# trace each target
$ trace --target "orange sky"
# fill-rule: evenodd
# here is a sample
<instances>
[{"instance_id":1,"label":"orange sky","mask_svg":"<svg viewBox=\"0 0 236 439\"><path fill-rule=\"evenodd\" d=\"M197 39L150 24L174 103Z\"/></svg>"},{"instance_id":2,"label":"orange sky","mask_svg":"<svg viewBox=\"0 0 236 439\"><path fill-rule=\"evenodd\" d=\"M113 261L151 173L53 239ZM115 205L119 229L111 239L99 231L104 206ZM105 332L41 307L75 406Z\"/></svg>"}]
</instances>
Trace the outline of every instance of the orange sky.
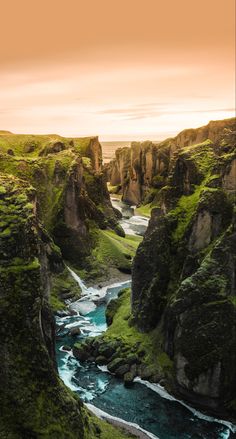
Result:
<instances>
[{"instance_id":1,"label":"orange sky","mask_svg":"<svg viewBox=\"0 0 236 439\"><path fill-rule=\"evenodd\" d=\"M184 128L202 125L210 120L233 116L235 104L234 15L234 0L118 0L66 0L43 0L36 2L29 0L9 0L1 4L0 49L1 68L0 73L0 128L20 133L35 133L56 132L63 135L99 135L102 140L133 139L161 139L174 134Z\"/></svg>"}]
</instances>

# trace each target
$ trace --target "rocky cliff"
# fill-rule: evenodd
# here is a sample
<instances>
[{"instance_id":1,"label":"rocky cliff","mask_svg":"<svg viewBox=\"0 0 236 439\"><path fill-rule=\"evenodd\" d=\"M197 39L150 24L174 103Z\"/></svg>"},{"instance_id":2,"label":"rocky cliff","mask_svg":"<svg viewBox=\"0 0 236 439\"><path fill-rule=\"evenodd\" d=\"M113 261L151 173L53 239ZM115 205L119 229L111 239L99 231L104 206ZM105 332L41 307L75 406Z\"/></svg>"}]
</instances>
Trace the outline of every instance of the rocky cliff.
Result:
<instances>
[{"instance_id":1,"label":"rocky cliff","mask_svg":"<svg viewBox=\"0 0 236 439\"><path fill-rule=\"evenodd\" d=\"M222 136L227 136L227 130L232 131L234 124L234 119L219 121L211 121L208 125L195 129L188 129L181 132L177 136L155 144L149 141L143 142L133 142L130 148L121 148L116 151L116 157L105 167L108 180L112 186L116 186L115 190L121 192L123 200L131 204L139 205L141 202L148 203L152 202L159 190L167 184L168 177L175 168L176 158L180 149L196 144L200 144L208 139L210 141L214 143L219 142Z\"/></svg>"},{"instance_id":2,"label":"rocky cliff","mask_svg":"<svg viewBox=\"0 0 236 439\"><path fill-rule=\"evenodd\" d=\"M62 138L58 136L35 136L13 135L0 135L0 170L5 173L12 174L30 182L37 192L37 204L40 219L61 250L63 258L78 265L86 265L86 256L89 255L94 244L90 230L94 227L115 229L119 233L123 233L118 225L116 215L111 205L104 178L101 168L102 160L101 146L97 138L73 139Z\"/></svg>"},{"instance_id":3,"label":"rocky cliff","mask_svg":"<svg viewBox=\"0 0 236 439\"><path fill-rule=\"evenodd\" d=\"M1 174L0 179L0 208L1 212L0 235L0 302L1 325L0 329L1 337L0 391L1 399L0 432L1 438L54 438L59 437L84 438L81 411L81 404L64 387L57 376L55 359L54 336L54 320L49 305L49 292L50 288L49 273L49 262L47 256L47 248L49 241L38 222L36 211L36 194L32 187L22 180Z\"/></svg>"},{"instance_id":4,"label":"rocky cliff","mask_svg":"<svg viewBox=\"0 0 236 439\"><path fill-rule=\"evenodd\" d=\"M1 133L0 138L0 171L8 175L13 175L29 183L36 192L36 201L38 216L44 228L56 245L51 258L52 270L55 275L53 280L52 301L56 308L63 307L64 299L76 298L80 293L78 286L65 269L62 259L77 269L83 269L87 272L92 270L94 261L91 255L100 237L99 230L109 229L122 236L125 234L118 223L118 213L112 208L102 168L102 151L98 138L79 138L69 139L54 135L45 136L23 135L16 135L9 133ZM58 294L61 301L57 301Z\"/></svg>"},{"instance_id":5,"label":"rocky cliff","mask_svg":"<svg viewBox=\"0 0 236 439\"><path fill-rule=\"evenodd\" d=\"M174 364L173 381L178 393L195 404L213 409L235 408L236 392L236 285L235 281L236 265L236 239L235 216L236 190L236 131L235 120L214 122L198 130L186 130L178 135L173 143L175 150L166 179L166 186L159 190L155 200L156 206L153 210L147 233L139 247L133 265L132 300L132 311L135 323L141 331L149 331L157 327L163 335L162 349Z\"/></svg>"}]
</instances>

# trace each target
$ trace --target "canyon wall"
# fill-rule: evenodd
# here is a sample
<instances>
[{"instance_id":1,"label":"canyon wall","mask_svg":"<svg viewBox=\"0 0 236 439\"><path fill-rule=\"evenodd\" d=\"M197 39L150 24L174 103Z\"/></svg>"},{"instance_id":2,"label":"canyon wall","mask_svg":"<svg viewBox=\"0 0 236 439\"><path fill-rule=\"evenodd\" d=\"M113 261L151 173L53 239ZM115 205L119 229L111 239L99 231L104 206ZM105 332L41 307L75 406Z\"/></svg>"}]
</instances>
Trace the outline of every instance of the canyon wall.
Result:
<instances>
[{"instance_id":1,"label":"canyon wall","mask_svg":"<svg viewBox=\"0 0 236 439\"><path fill-rule=\"evenodd\" d=\"M236 399L236 281L236 234L235 215L236 193L236 151L235 138L236 131L235 120L214 122L198 130L186 130L176 137L177 149L164 187L158 193L148 229L134 259L132 276L132 310L134 321L140 330L145 332L159 326L164 338L162 349L174 363L174 372L173 379L176 390L181 396L197 405L214 409L233 407Z\"/></svg>"},{"instance_id":2,"label":"canyon wall","mask_svg":"<svg viewBox=\"0 0 236 439\"><path fill-rule=\"evenodd\" d=\"M54 319L49 305L50 283L50 264L47 256L50 239L45 234L38 221L36 205L36 191L26 182L12 176L0 174L0 204L1 214L0 237L0 313L1 317L0 334L1 361L0 368L0 391L1 403L0 426L0 436L7 439L68 437L81 439L84 437L81 404L64 386L57 375L55 355Z\"/></svg>"},{"instance_id":3,"label":"canyon wall","mask_svg":"<svg viewBox=\"0 0 236 439\"><path fill-rule=\"evenodd\" d=\"M122 235L124 234L117 221L117 213L112 207L106 185L105 179L102 170L102 151L98 138L69 139L58 136L30 136L5 134L0 136L0 171L27 180L36 190L38 215L45 227L61 250L62 257L72 264L85 267L92 249L95 244L93 230L97 228L105 229L110 228Z\"/></svg>"},{"instance_id":4,"label":"canyon wall","mask_svg":"<svg viewBox=\"0 0 236 439\"><path fill-rule=\"evenodd\" d=\"M212 121L207 125L196 129L187 129L178 134L177 136L155 144L149 141L143 142L132 142L131 147L121 148L116 151L116 157L108 164L105 167L108 180L112 186L116 186L118 191L122 194L123 201L132 204L138 205L143 202L147 203L152 202L157 191L166 185L169 177L175 168L176 159L179 149L183 148L209 140L215 143L219 143L223 137L227 136L227 131L232 131L234 124L233 118L228 120Z\"/></svg>"}]
</instances>

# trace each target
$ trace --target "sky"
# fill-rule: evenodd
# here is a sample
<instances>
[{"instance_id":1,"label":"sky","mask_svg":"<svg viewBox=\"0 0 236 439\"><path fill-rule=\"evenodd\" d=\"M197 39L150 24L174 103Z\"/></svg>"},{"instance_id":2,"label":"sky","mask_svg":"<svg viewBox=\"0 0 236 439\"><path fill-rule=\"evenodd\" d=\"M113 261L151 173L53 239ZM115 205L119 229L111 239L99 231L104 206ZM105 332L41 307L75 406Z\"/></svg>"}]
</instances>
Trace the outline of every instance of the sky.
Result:
<instances>
[{"instance_id":1,"label":"sky","mask_svg":"<svg viewBox=\"0 0 236 439\"><path fill-rule=\"evenodd\" d=\"M204 125L210 121L235 116L235 21L234 0L66 0L43 0L36 2L29 0L10 0L1 3L0 50L0 129L7 130L17 133L56 133L66 136L82 136L99 135L100 140L160 140L176 134L183 129Z\"/></svg>"}]
</instances>

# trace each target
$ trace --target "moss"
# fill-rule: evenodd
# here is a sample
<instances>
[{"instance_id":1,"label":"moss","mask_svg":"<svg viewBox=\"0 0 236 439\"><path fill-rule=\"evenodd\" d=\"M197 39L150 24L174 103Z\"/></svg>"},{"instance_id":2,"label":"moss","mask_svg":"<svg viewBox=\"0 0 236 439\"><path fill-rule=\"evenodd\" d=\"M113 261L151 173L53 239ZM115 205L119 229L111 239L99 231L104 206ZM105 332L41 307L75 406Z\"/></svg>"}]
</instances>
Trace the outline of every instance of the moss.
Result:
<instances>
[{"instance_id":1,"label":"moss","mask_svg":"<svg viewBox=\"0 0 236 439\"><path fill-rule=\"evenodd\" d=\"M180 152L180 156L187 158L189 157L192 161L196 164L199 171L203 176L206 176L213 168L216 163L217 158L214 149L214 145L212 141L208 139L203 142L199 144L192 145L184 148Z\"/></svg>"},{"instance_id":2,"label":"moss","mask_svg":"<svg viewBox=\"0 0 236 439\"><path fill-rule=\"evenodd\" d=\"M3 156L3 160L1 160L0 171L14 175L30 182L37 191L39 215L47 229L51 232L54 226L57 215L60 211L68 176L72 167L76 165L76 159L83 154L84 163L86 168L90 168L91 158L85 157L86 149L90 146L91 138L84 138L69 139L54 135L44 136L10 135L4 135L0 137L0 152L6 153L10 146L14 150L15 156ZM62 150L54 150L49 154L51 146L58 143L64 145ZM95 178L91 175L92 180Z\"/></svg>"},{"instance_id":3,"label":"moss","mask_svg":"<svg viewBox=\"0 0 236 439\"><path fill-rule=\"evenodd\" d=\"M230 299L234 306L236 306L236 296L231 296Z\"/></svg>"},{"instance_id":4,"label":"moss","mask_svg":"<svg viewBox=\"0 0 236 439\"><path fill-rule=\"evenodd\" d=\"M151 212L152 208L151 203L149 203L145 205L142 205L138 207L135 209L135 213L138 215L140 215L144 216L148 218L151 216Z\"/></svg>"},{"instance_id":5,"label":"moss","mask_svg":"<svg viewBox=\"0 0 236 439\"><path fill-rule=\"evenodd\" d=\"M59 438L83 439L83 426L80 412L81 404L58 378L54 361L54 323L48 302L48 285L47 270L45 270L46 248L45 242L41 241L42 233L40 226L34 213L29 214L33 207L29 205L30 201L27 197L29 187L26 182L7 175L0 175L0 184L4 186L6 190L1 205L11 233L8 237L0 237L0 250L1 268L0 272L1 298L0 314L1 322L0 332L1 350L4 354L1 370L1 376L0 397L1 401L0 430L1 437L24 438ZM18 222L8 214L14 211L14 205L18 213Z\"/></svg>"},{"instance_id":6,"label":"moss","mask_svg":"<svg viewBox=\"0 0 236 439\"><path fill-rule=\"evenodd\" d=\"M0 136L0 152L6 153L10 149L14 150L15 155L23 157L25 156L29 156L33 158L39 156L40 154L50 152L50 148L54 143L59 142L63 143L67 149L75 149L77 153L84 155L91 141L91 137L81 138L76 138L74 139L62 137L58 135L54 134L50 135L31 135L7 134L7 133Z\"/></svg>"},{"instance_id":7,"label":"moss","mask_svg":"<svg viewBox=\"0 0 236 439\"><path fill-rule=\"evenodd\" d=\"M165 177L159 174L157 175L155 175L152 180L152 186L155 188L160 188L164 186L165 184L165 179L166 181Z\"/></svg>"},{"instance_id":8,"label":"moss","mask_svg":"<svg viewBox=\"0 0 236 439\"><path fill-rule=\"evenodd\" d=\"M91 159L87 157L82 157L82 162L85 167L89 169L93 168L92 167Z\"/></svg>"},{"instance_id":9,"label":"moss","mask_svg":"<svg viewBox=\"0 0 236 439\"><path fill-rule=\"evenodd\" d=\"M166 319L169 329L169 333L178 334L175 340L175 357L180 353L188 362L184 370L186 375L191 382L198 380L201 374L210 372L217 364L221 364L220 384L219 388L220 398L233 394L233 385L235 378L232 368L235 363L236 342L235 333L235 303L234 296L231 297L233 272L231 262L235 257L235 236L230 226L214 243L208 253L194 273L182 282L178 291L171 304Z\"/></svg>"},{"instance_id":10,"label":"moss","mask_svg":"<svg viewBox=\"0 0 236 439\"><path fill-rule=\"evenodd\" d=\"M212 210L211 204L214 204L219 211L227 208L226 205L228 205L228 214L230 219L230 202L226 198L223 192L217 188L207 187L211 179L212 178L208 177L200 185L195 187L193 194L189 195L182 195L179 199L175 208L168 213L168 217L177 220L177 225L173 233L173 238L175 242L180 241L183 237L195 213L200 206L203 208L205 205L208 210ZM220 208L218 200L219 198L222 204Z\"/></svg>"},{"instance_id":11,"label":"moss","mask_svg":"<svg viewBox=\"0 0 236 439\"><path fill-rule=\"evenodd\" d=\"M124 238L115 234L112 230L101 230L93 229L94 249L90 258L89 256L87 273L85 277L91 276L91 272L93 277L102 277L108 275L111 268L115 268L121 271L130 273L131 269L131 264L137 248L142 238L128 235Z\"/></svg>"},{"instance_id":12,"label":"moss","mask_svg":"<svg viewBox=\"0 0 236 439\"><path fill-rule=\"evenodd\" d=\"M175 209L169 212L169 216L174 217L172 218L177 218L178 221L177 226L173 234L173 239L178 242L183 236L194 214L198 204L203 186L200 186L195 189L195 192L191 195L183 195L179 200Z\"/></svg>"},{"instance_id":13,"label":"moss","mask_svg":"<svg viewBox=\"0 0 236 439\"><path fill-rule=\"evenodd\" d=\"M161 366L164 369L172 369L173 367L173 361L171 361L168 355L164 352L163 352L157 356L157 361Z\"/></svg>"},{"instance_id":14,"label":"moss","mask_svg":"<svg viewBox=\"0 0 236 439\"><path fill-rule=\"evenodd\" d=\"M65 310L66 308L66 307L65 303L61 300L59 298L56 292L52 291L50 295L50 304L54 312L58 311L59 310Z\"/></svg>"},{"instance_id":15,"label":"moss","mask_svg":"<svg viewBox=\"0 0 236 439\"><path fill-rule=\"evenodd\" d=\"M5 194L6 194L6 188L4 186L0 186L0 195Z\"/></svg>"},{"instance_id":16,"label":"moss","mask_svg":"<svg viewBox=\"0 0 236 439\"><path fill-rule=\"evenodd\" d=\"M132 324L131 304L130 289L126 289L119 299L120 304L116 308L116 312L113 317L112 323L108 328L103 337L104 341L110 342L112 340L117 340L119 336L119 341L125 345L130 352L134 346L138 347L136 351L137 354L142 351L144 352L143 363L151 368L153 375L162 373L167 374L173 373L173 364L168 355L163 352L163 337L159 327L157 327L148 333L142 333Z\"/></svg>"},{"instance_id":17,"label":"moss","mask_svg":"<svg viewBox=\"0 0 236 439\"><path fill-rule=\"evenodd\" d=\"M50 303L54 311L61 310L66 308L65 301L68 300L72 301L80 299L81 294L81 288L71 275L66 267L62 272L58 274L54 274L52 277L52 286L50 299Z\"/></svg>"},{"instance_id":18,"label":"moss","mask_svg":"<svg viewBox=\"0 0 236 439\"><path fill-rule=\"evenodd\" d=\"M137 437L125 431L125 429L116 427L116 428L107 422L100 419L87 412L85 416L87 427L85 430L85 434L84 439L112 439L110 438L117 439L131 439Z\"/></svg>"},{"instance_id":19,"label":"moss","mask_svg":"<svg viewBox=\"0 0 236 439\"><path fill-rule=\"evenodd\" d=\"M215 152L215 146L210 140L206 140L205 142L187 147L183 148L179 153L179 157L187 161L190 160L197 166L198 171L202 177L202 181L199 185L195 185L193 194L187 195L182 195L178 200L176 207L169 212L170 215L178 220L177 226L173 234L173 237L176 242L181 240L195 212L203 190L212 191L218 190L214 186L212 187L214 180L218 181L219 177L219 174L212 173L216 166L218 158Z\"/></svg>"},{"instance_id":20,"label":"moss","mask_svg":"<svg viewBox=\"0 0 236 439\"><path fill-rule=\"evenodd\" d=\"M15 273L23 271L29 271L38 270L40 266L40 264L38 258L34 258L34 259L28 262L24 261L21 262L23 263L15 263L14 265L15 259L12 260L12 264L9 266L5 268L6 267L0 267L0 271L2 272Z\"/></svg>"},{"instance_id":21,"label":"moss","mask_svg":"<svg viewBox=\"0 0 236 439\"><path fill-rule=\"evenodd\" d=\"M87 267L83 273L80 270L80 275L84 278L88 280L89 278L98 280L108 276L111 270L116 269L127 272L130 272L132 258L140 241L140 238L127 235L125 238L119 236L111 230L99 230L96 228L90 226L90 235L92 231L93 248L91 256L87 258Z\"/></svg>"},{"instance_id":22,"label":"moss","mask_svg":"<svg viewBox=\"0 0 236 439\"><path fill-rule=\"evenodd\" d=\"M121 187L120 185L116 185L114 186L109 183L107 183L107 188L110 194L115 195L117 195L117 198L119 199L121 198L121 194L119 197L118 195L119 191L120 193Z\"/></svg>"}]
</instances>

